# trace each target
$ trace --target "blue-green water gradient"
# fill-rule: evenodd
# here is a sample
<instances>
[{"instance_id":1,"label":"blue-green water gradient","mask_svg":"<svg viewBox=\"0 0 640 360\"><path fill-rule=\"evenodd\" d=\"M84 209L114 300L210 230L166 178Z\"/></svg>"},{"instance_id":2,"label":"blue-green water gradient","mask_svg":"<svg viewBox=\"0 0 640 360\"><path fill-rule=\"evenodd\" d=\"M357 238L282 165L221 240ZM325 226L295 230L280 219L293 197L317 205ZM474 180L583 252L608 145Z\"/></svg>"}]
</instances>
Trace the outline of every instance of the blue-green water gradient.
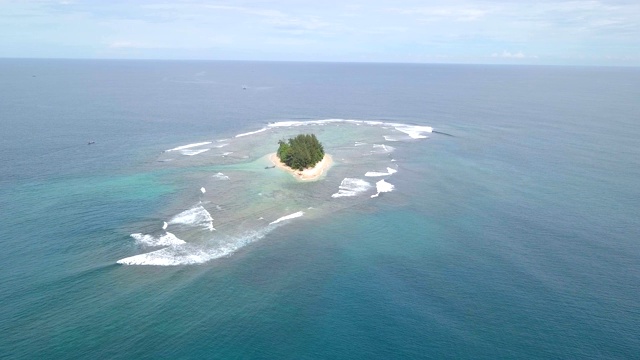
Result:
<instances>
[{"instance_id":1,"label":"blue-green water gradient","mask_svg":"<svg viewBox=\"0 0 640 360\"><path fill-rule=\"evenodd\" d=\"M350 358L588 358L629 359L640 354L640 224L640 122L640 71L635 68L599 68L439 65L41 60L0 60L0 123L2 127L0 187L0 354L9 358ZM115 261L141 252L128 234L158 226L184 198L192 184L183 181L190 168L161 168L156 162L162 151L186 144L221 139L260 129L270 122L329 118L379 120L429 126L440 132L392 153L399 171L388 179L396 190L325 214L295 219L226 257L193 266L122 266ZM338 161L331 172L345 171Z\"/></svg>"}]
</instances>

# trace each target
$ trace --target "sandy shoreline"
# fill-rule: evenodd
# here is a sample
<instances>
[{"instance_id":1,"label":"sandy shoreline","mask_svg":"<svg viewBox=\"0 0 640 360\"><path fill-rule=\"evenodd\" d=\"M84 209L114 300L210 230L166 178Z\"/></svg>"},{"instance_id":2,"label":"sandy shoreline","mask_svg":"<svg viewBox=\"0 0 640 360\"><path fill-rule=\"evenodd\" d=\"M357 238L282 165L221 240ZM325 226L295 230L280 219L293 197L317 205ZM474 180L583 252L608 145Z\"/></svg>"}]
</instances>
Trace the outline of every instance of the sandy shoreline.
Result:
<instances>
[{"instance_id":1,"label":"sandy shoreline","mask_svg":"<svg viewBox=\"0 0 640 360\"><path fill-rule=\"evenodd\" d=\"M316 164L313 168L309 168L301 171L292 169L282 162L281 162L276 153L272 153L268 155L269 159L275 166L292 174L296 179L304 181L313 181L318 179L332 166L333 162L332 157L326 153L322 160Z\"/></svg>"}]
</instances>

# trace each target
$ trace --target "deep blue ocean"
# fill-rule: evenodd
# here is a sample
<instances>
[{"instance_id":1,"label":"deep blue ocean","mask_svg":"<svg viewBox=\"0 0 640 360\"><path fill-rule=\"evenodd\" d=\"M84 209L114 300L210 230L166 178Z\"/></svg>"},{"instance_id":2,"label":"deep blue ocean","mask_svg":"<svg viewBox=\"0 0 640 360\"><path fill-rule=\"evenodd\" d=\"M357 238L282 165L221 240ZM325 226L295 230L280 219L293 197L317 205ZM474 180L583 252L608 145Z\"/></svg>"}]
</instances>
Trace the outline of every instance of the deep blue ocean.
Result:
<instances>
[{"instance_id":1,"label":"deep blue ocean","mask_svg":"<svg viewBox=\"0 0 640 360\"><path fill-rule=\"evenodd\" d=\"M62 358L155 359L390 359L394 358L517 359L625 359L640 358L640 68L242 62L35 60L2 59L0 71L0 357L9 359ZM335 162L324 178L314 183L298 183L277 169L264 169L262 161L273 139L305 130L317 131ZM162 222L188 245L146 247L129 236L134 233L160 235ZM344 180L357 175L372 186L354 197L331 198ZM363 171L382 171L388 167L398 171L383 178L395 188L372 199L377 178L364 178ZM216 230L190 229L176 218L203 220L184 213L202 207ZM401 126L434 127L428 138L404 136ZM332 127L320 125L268 128L283 122L307 123L340 118ZM123 265L119 260L150 253L141 264ZM202 142L206 152L169 151ZM300 210L305 216L260 226Z\"/></svg>"}]
</instances>

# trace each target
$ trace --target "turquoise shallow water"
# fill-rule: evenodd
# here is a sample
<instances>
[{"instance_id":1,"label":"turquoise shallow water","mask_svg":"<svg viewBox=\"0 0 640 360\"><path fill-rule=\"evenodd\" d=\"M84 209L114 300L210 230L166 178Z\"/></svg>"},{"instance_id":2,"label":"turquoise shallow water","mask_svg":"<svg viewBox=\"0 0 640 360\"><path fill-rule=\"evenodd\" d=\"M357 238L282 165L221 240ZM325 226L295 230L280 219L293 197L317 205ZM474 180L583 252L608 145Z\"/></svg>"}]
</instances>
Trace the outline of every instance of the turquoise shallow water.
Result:
<instances>
[{"instance_id":1,"label":"turquoise shallow water","mask_svg":"<svg viewBox=\"0 0 640 360\"><path fill-rule=\"evenodd\" d=\"M640 350L638 290L640 286L639 165L640 72L636 69L591 68L268 63L0 60L0 121L2 125L0 191L1 262L0 281L0 353L9 358L391 358L634 358ZM298 132L298 128L271 130L235 140L235 135L259 130L280 121L309 121L329 118L371 120L435 127L428 139L385 140L382 135L400 135L390 128L333 126L309 127L339 155L333 169L318 183L299 184L284 174L265 169L261 157L271 148L264 143ZM160 249L136 244L130 233L160 234L162 223L200 204L211 213L219 242L210 242L209 230L169 223L169 231L209 252L238 239L240 233L269 227L262 222L304 210L304 216L283 222L226 256L191 265L167 266L118 265L118 260ZM330 198L345 177L358 177L373 184L380 179L363 177L363 171L384 171L388 165L399 172L384 178L396 188L372 200L373 188L351 198ZM182 145L233 138L232 144L189 157L178 152L162 152ZM376 142L396 147L392 152L371 153ZM212 177L222 171L229 180Z\"/></svg>"}]
</instances>

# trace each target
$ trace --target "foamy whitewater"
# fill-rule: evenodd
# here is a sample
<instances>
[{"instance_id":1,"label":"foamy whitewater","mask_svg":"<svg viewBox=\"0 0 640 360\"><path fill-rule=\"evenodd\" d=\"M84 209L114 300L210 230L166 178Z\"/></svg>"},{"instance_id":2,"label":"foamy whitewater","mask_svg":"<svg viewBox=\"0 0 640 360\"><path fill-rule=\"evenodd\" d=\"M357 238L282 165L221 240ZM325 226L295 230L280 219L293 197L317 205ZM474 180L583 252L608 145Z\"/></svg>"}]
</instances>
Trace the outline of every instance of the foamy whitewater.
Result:
<instances>
[{"instance_id":1,"label":"foamy whitewater","mask_svg":"<svg viewBox=\"0 0 640 360\"><path fill-rule=\"evenodd\" d=\"M121 259L117 263L129 265L157 265L168 266L198 264L232 254L244 246L264 237L280 225L290 226L291 221L306 214L301 210L274 219L273 213L287 213L287 209L307 208L316 216L347 206L351 206L394 190L394 185L382 180L375 184L376 193L372 194L373 185L360 177L390 177L398 172L390 166L395 160L389 157L401 147L425 138L434 130L430 127L379 121L339 119L305 121L286 121L271 123L257 130L244 132L229 138L177 146L165 152L178 152L194 160L184 162L178 158L161 157L158 161L160 168L186 169L190 167L211 166L212 172L194 169L193 175L185 178L185 182L197 181L192 184L200 195L196 205L178 212L162 225L164 230L169 225L172 231L158 235L137 233L131 235L141 246L166 246L162 249ZM273 151L278 141L302 132L312 132L317 134L328 153L334 157L334 166L319 182L326 196L311 196L306 185L291 186L292 179L279 169L272 169L271 163L261 160L265 154ZM383 142L394 141L393 147ZM373 167L387 171L371 171ZM216 228L212 213L216 214ZM189 170L183 170L185 176L189 174ZM184 194L193 194L186 189Z\"/></svg>"},{"instance_id":2,"label":"foamy whitewater","mask_svg":"<svg viewBox=\"0 0 640 360\"><path fill-rule=\"evenodd\" d=\"M181 150L180 153L187 156L194 156L208 151L211 149L201 149L193 150L187 149L185 150Z\"/></svg>"},{"instance_id":3,"label":"foamy whitewater","mask_svg":"<svg viewBox=\"0 0 640 360\"><path fill-rule=\"evenodd\" d=\"M302 211L298 211L298 212L288 215L281 217L270 223L270 225L276 224L281 222L284 221L300 217L304 215L304 212Z\"/></svg>"},{"instance_id":4,"label":"foamy whitewater","mask_svg":"<svg viewBox=\"0 0 640 360\"><path fill-rule=\"evenodd\" d=\"M387 172L378 172L372 171L374 172L369 172L365 173L365 176L368 177L377 177L388 176L393 174L397 172L397 170L387 167Z\"/></svg>"},{"instance_id":5,"label":"foamy whitewater","mask_svg":"<svg viewBox=\"0 0 640 360\"><path fill-rule=\"evenodd\" d=\"M191 209L186 210L178 214L169 220L168 224L176 224L196 226L203 227L211 231L215 230L213 226L213 219L208 211L203 207L203 206L199 205Z\"/></svg>"},{"instance_id":6,"label":"foamy whitewater","mask_svg":"<svg viewBox=\"0 0 640 360\"><path fill-rule=\"evenodd\" d=\"M229 180L229 177L225 175L224 174L219 172L219 173L214 174L212 177L220 180Z\"/></svg>"},{"instance_id":7,"label":"foamy whitewater","mask_svg":"<svg viewBox=\"0 0 640 360\"><path fill-rule=\"evenodd\" d=\"M350 197L355 196L361 193L366 191L371 188L371 184L364 180L355 178L344 178L340 184L338 192L331 195L331 197L335 198L344 197Z\"/></svg>"},{"instance_id":8,"label":"foamy whitewater","mask_svg":"<svg viewBox=\"0 0 640 360\"><path fill-rule=\"evenodd\" d=\"M178 246L174 246L148 253L122 259L117 261L118 264L127 265L144 265L167 266L187 265L200 264L218 258L229 255L238 249L241 245L239 244L227 246L220 246L214 249L210 248L206 248L199 246L186 244Z\"/></svg>"},{"instance_id":9,"label":"foamy whitewater","mask_svg":"<svg viewBox=\"0 0 640 360\"><path fill-rule=\"evenodd\" d=\"M147 234L136 233L129 235L134 239L141 245L148 246L164 246L184 244L186 242L180 239L178 239L173 233L167 232L164 234L159 236L155 236Z\"/></svg>"},{"instance_id":10,"label":"foamy whitewater","mask_svg":"<svg viewBox=\"0 0 640 360\"><path fill-rule=\"evenodd\" d=\"M207 141L209 142L204 142L194 143L186 145L180 146L167 150L166 149L167 152L183 150L210 144L213 142Z\"/></svg>"},{"instance_id":11,"label":"foamy whitewater","mask_svg":"<svg viewBox=\"0 0 640 360\"><path fill-rule=\"evenodd\" d=\"M390 192L394 190L395 186L389 183L384 180L381 180L376 183L376 187L377 193L373 195L371 195L372 198L377 197L382 193L386 192Z\"/></svg>"}]
</instances>

